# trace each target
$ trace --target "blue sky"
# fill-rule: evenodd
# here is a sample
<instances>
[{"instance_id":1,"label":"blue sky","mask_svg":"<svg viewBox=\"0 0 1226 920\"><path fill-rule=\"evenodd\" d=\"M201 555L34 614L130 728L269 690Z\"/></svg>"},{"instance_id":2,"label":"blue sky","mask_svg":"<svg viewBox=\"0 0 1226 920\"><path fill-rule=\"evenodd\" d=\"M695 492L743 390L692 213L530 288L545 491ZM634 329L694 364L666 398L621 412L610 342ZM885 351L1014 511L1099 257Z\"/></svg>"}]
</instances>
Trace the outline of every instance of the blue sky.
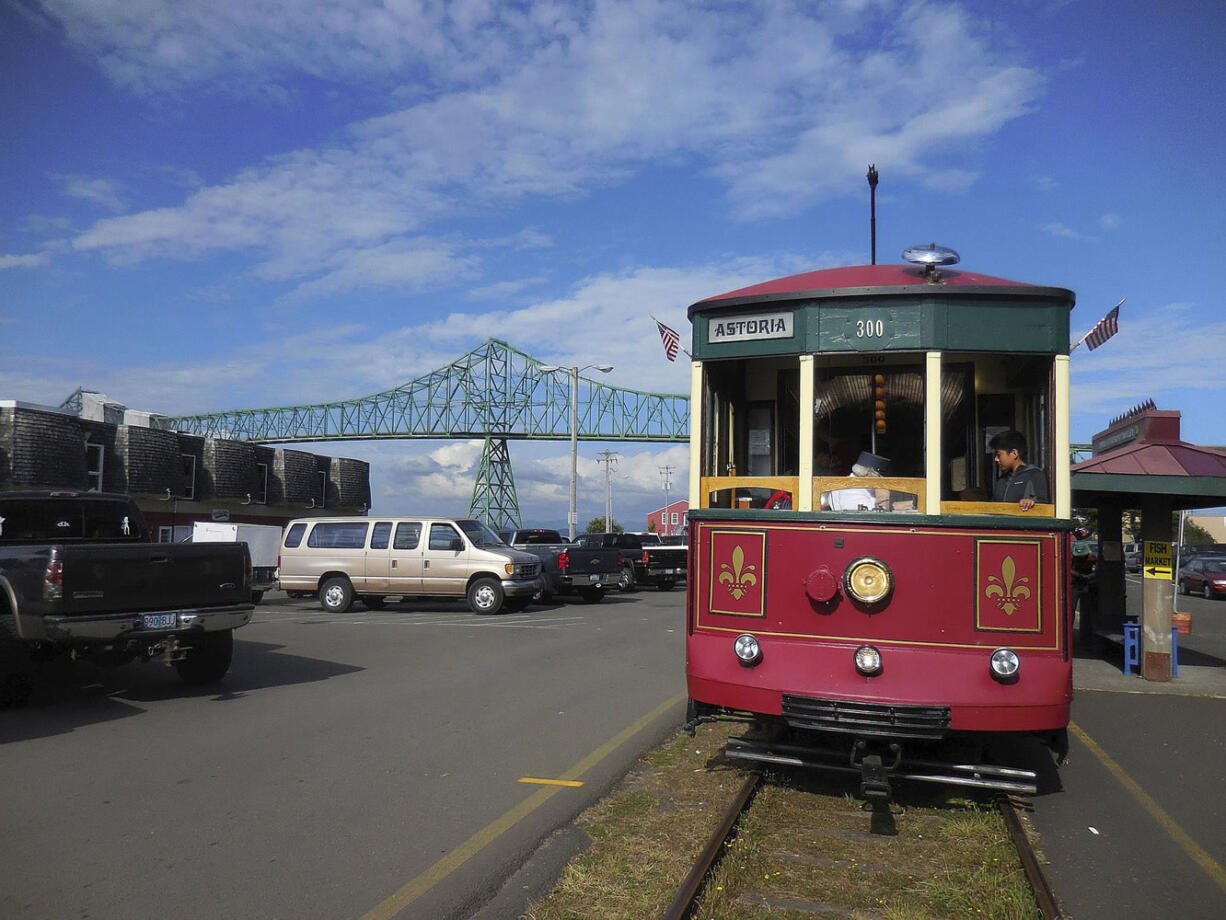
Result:
<instances>
[{"instance_id":1,"label":"blue sky","mask_svg":"<svg viewBox=\"0 0 1226 920\"><path fill-rule=\"evenodd\" d=\"M1173 0L1156 16L1150 3L1025 0L1000 4L836 0L822 3L530 2L344 0L12 0L0 6L0 398L56 405L80 385L133 407L172 414L316 402L372 394L438 367L494 335L551 364L614 363L606 382L661 392L687 392L688 369L666 361L649 312L689 335L684 309L694 300L792 272L868 261L866 164L878 165L878 261L896 261L903 247L934 240L959 250L964 269L1076 290L1075 338L1124 296L1120 334L1100 350L1074 352L1073 440L1086 441L1113 416L1148 398L1182 413L1186 440L1224 445L1221 403L1226 376L1226 329L1217 274L1226 258L1226 121L1221 89L1226 5ZM480 445L452 442L348 442L318 449L370 460L376 512L466 510ZM684 490L686 448L624 444L613 481L615 517L634 526L663 501L662 466ZM568 443L511 444L525 523L564 522L569 491ZM603 444L580 443L580 525L604 511Z\"/></svg>"}]
</instances>

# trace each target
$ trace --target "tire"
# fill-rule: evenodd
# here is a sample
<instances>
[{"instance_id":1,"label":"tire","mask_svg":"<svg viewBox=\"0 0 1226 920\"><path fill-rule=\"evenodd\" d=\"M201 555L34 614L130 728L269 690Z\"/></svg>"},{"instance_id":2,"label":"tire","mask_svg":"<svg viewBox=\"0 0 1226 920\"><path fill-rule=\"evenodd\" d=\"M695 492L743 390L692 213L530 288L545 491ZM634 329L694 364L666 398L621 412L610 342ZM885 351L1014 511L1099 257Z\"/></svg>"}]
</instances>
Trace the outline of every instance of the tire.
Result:
<instances>
[{"instance_id":1,"label":"tire","mask_svg":"<svg viewBox=\"0 0 1226 920\"><path fill-rule=\"evenodd\" d=\"M579 589L579 593L584 602L589 603L598 603L605 597L605 588L603 587L585 587Z\"/></svg>"},{"instance_id":2,"label":"tire","mask_svg":"<svg viewBox=\"0 0 1226 920\"><path fill-rule=\"evenodd\" d=\"M1207 582L1203 587L1202 592L1202 596L1207 600L1212 600L1214 597L1213 591L1210 585Z\"/></svg>"},{"instance_id":3,"label":"tire","mask_svg":"<svg viewBox=\"0 0 1226 920\"><path fill-rule=\"evenodd\" d=\"M208 633L194 640L186 659L176 661L174 665L181 679L187 684L196 685L213 683L222 679L228 671L232 660L233 648L233 629L215 633Z\"/></svg>"},{"instance_id":4,"label":"tire","mask_svg":"<svg viewBox=\"0 0 1226 920\"><path fill-rule=\"evenodd\" d=\"M634 589L633 573L628 569L622 568L619 574L618 581L618 589L622 592L628 592Z\"/></svg>"},{"instance_id":5,"label":"tire","mask_svg":"<svg viewBox=\"0 0 1226 920\"><path fill-rule=\"evenodd\" d=\"M251 591L251 600L253 605L259 605L263 597L264 593L263 591Z\"/></svg>"},{"instance_id":6,"label":"tire","mask_svg":"<svg viewBox=\"0 0 1226 920\"><path fill-rule=\"evenodd\" d=\"M361 600L365 607L370 610L378 610L384 607L386 600L385 596L377 595L363 595Z\"/></svg>"},{"instance_id":7,"label":"tire","mask_svg":"<svg viewBox=\"0 0 1226 920\"><path fill-rule=\"evenodd\" d=\"M1187 586L1186 582L1181 580L1178 584L1178 593L1184 595L1190 594Z\"/></svg>"},{"instance_id":8,"label":"tire","mask_svg":"<svg viewBox=\"0 0 1226 920\"><path fill-rule=\"evenodd\" d=\"M671 591L676 583L674 579L665 578L659 582L658 589L663 592Z\"/></svg>"},{"instance_id":9,"label":"tire","mask_svg":"<svg viewBox=\"0 0 1226 920\"><path fill-rule=\"evenodd\" d=\"M492 615L498 613L503 607L505 600L504 593L499 582L491 578L479 578L470 585L467 594L467 600L471 610L475 613L481 615Z\"/></svg>"},{"instance_id":10,"label":"tire","mask_svg":"<svg viewBox=\"0 0 1226 920\"><path fill-rule=\"evenodd\" d=\"M318 597L321 607L326 611L332 613L345 613L350 607L354 599L354 593L352 585L345 576L331 578L324 582L320 589Z\"/></svg>"},{"instance_id":11,"label":"tire","mask_svg":"<svg viewBox=\"0 0 1226 920\"><path fill-rule=\"evenodd\" d=\"M30 651L17 635L15 617L8 609L5 601L0 598L0 709L25 706L33 692L32 674L33 662Z\"/></svg>"}]
</instances>

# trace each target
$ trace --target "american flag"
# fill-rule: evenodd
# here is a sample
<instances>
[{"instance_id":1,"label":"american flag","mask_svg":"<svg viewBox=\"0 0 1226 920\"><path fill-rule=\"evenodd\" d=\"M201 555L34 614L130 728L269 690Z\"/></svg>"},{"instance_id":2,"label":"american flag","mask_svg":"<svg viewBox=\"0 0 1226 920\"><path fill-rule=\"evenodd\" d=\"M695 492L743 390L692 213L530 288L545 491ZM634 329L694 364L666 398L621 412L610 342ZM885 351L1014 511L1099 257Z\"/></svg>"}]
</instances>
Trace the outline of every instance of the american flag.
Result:
<instances>
[{"instance_id":1,"label":"american flag","mask_svg":"<svg viewBox=\"0 0 1226 920\"><path fill-rule=\"evenodd\" d=\"M1104 317L1103 317L1087 335L1085 341L1091 351L1102 345L1118 332L1118 315L1123 299Z\"/></svg>"},{"instance_id":2,"label":"american flag","mask_svg":"<svg viewBox=\"0 0 1226 920\"><path fill-rule=\"evenodd\" d=\"M668 361L674 361L678 353L680 337L677 332L671 328L655 319L665 350Z\"/></svg>"}]
</instances>

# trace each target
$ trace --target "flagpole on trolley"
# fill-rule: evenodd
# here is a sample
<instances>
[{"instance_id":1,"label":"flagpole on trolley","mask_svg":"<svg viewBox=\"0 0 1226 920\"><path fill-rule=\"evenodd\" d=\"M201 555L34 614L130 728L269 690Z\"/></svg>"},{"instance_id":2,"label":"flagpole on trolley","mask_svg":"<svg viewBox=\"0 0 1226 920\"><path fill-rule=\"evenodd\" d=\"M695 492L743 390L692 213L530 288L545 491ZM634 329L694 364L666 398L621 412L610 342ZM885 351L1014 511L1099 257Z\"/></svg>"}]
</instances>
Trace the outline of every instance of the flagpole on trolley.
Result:
<instances>
[{"instance_id":1,"label":"flagpole on trolley","mask_svg":"<svg viewBox=\"0 0 1226 920\"><path fill-rule=\"evenodd\" d=\"M679 344L679 336L676 332L656 318L654 315L649 313L649 316L656 324L662 336L666 329L672 335L678 337L678 350L685 355L688 359L693 360L691 353ZM668 360L672 360L671 356Z\"/></svg>"},{"instance_id":2,"label":"flagpole on trolley","mask_svg":"<svg viewBox=\"0 0 1226 920\"><path fill-rule=\"evenodd\" d=\"M1087 338L1095 332L1105 320L1118 310L1121 305L1126 301L1126 297L1124 297L1097 323L1070 348L1070 355L1078 347L1085 342Z\"/></svg>"}]
</instances>

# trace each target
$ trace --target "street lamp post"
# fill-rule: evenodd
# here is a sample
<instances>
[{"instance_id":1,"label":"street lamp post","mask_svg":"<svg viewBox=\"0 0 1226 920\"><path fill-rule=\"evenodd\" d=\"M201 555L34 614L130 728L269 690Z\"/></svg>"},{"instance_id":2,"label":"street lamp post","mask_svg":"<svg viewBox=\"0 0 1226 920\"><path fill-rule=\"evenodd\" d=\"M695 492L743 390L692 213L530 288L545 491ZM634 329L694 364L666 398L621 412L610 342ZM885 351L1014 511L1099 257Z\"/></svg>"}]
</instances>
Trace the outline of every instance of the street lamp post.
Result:
<instances>
[{"instance_id":1,"label":"street lamp post","mask_svg":"<svg viewBox=\"0 0 1226 920\"><path fill-rule=\"evenodd\" d=\"M586 369L595 369L607 373L613 370L613 366L608 364L589 364L581 366L546 365L539 368L541 373L553 373L564 370L569 372L571 376L571 461L570 484L570 502L568 519L569 531L569 538L572 542L576 536L577 514L577 458L578 420L578 389L579 373Z\"/></svg>"}]
</instances>

